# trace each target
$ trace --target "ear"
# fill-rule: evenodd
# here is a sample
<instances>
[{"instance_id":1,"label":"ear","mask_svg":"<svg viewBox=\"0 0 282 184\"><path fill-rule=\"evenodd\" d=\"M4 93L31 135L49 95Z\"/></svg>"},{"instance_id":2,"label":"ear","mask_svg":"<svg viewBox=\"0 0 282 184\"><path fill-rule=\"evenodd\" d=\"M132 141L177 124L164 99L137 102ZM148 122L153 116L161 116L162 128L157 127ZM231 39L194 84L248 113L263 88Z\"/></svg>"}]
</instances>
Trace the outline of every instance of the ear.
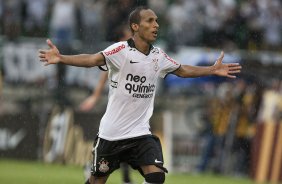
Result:
<instances>
[{"instance_id":1,"label":"ear","mask_svg":"<svg viewBox=\"0 0 282 184\"><path fill-rule=\"evenodd\" d=\"M134 31L134 32L138 32L139 26L138 24L134 23L132 23L131 26Z\"/></svg>"}]
</instances>

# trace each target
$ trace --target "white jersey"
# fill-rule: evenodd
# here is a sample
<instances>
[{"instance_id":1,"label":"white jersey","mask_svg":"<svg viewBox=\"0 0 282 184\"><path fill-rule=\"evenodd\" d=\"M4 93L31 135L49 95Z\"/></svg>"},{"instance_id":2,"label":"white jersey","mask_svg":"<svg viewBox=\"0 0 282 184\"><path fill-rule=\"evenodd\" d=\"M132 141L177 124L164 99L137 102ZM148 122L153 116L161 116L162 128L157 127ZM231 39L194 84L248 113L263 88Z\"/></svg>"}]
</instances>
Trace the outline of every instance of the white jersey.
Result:
<instances>
[{"instance_id":1,"label":"white jersey","mask_svg":"<svg viewBox=\"0 0 282 184\"><path fill-rule=\"evenodd\" d=\"M106 111L100 123L99 133L99 137L108 140L119 140L151 134L149 122L153 112L155 92L158 78L160 77L164 78L169 73L174 71L180 67L180 64L176 62L165 54L161 49L151 46L148 54L146 55L135 48L134 42L132 39L116 43L105 49L102 53L104 55L109 74L109 97Z\"/></svg>"}]
</instances>

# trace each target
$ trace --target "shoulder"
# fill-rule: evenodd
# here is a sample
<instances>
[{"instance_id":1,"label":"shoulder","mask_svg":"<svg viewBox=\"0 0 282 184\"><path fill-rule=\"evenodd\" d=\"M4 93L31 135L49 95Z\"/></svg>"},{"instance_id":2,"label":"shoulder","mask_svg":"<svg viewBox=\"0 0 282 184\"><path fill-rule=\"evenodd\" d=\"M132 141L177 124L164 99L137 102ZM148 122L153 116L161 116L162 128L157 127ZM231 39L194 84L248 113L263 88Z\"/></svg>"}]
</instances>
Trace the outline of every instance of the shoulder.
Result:
<instances>
[{"instance_id":1,"label":"shoulder","mask_svg":"<svg viewBox=\"0 0 282 184\"><path fill-rule=\"evenodd\" d=\"M106 56L113 55L120 52L120 51L124 50L127 46L128 45L126 41L120 41L122 42L118 42L113 44L106 48L103 52Z\"/></svg>"},{"instance_id":2,"label":"shoulder","mask_svg":"<svg viewBox=\"0 0 282 184\"><path fill-rule=\"evenodd\" d=\"M165 53L166 52L161 49L162 48L157 47L154 46L151 51L151 52L153 55L157 55L161 57L166 57L169 56Z\"/></svg>"},{"instance_id":3,"label":"shoulder","mask_svg":"<svg viewBox=\"0 0 282 184\"><path fill-rule=\"evenodd\" d=\"M165 51L158 47L153 47L155 48L151 51L153 55L154 53L158 55L159 59L160 57L162 61L166 63L170 63L174 65L178 65L176 66L180 65L180 64L167 54Z\"/></svg>"},{"instance_id":4,"label":"shoulder","mask_svg":"<svg viewBox=\"0 0 282 184\"><path fill-rule=\"evenodd\" d=\"M151 52L153 54L159 55L159 57L161 57L171 60L172 58L168 56L168 55L165 51L158 47L154 47Z\"/></svg>"},{"instance_id":5,"label":"shoulder","mask_svg":"<svg viewBox=\"0 0 282 184\"><path fill-rule=\"evenodd\" d=\"M153 46L152 51L151 49L151 53L155 55L159 55L160 54L162 50L158 47Z\"/></svg>"}]
</instances>

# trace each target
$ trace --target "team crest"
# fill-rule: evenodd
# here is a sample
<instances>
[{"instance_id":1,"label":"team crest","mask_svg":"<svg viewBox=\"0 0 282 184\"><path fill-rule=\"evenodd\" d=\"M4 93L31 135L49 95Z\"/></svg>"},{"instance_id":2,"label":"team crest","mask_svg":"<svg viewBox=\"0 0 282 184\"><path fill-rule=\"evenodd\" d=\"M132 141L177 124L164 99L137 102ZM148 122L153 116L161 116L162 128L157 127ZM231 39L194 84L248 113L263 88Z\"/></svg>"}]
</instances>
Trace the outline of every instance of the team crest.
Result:
<instances>
[{"instance_id":1,"label":"team crest","mask_svg":"<svg viewBox=\"0 0 282 184\"><path fill-rule=\"evenodd\" d=\"M108 167L109 162L107 161L106 161L103 157L99 163L100 167L99 165L99 171L105 173L109 170L109 165Z\"/></svg>"},{"instance_id":2,"label":"team crest","mask_svg":"<svg viewBox=\"0 0 282 184\"><path fill-rule=\"evenodd\" d=\"M159 54L159 50L157 48L153 48L152 53L157 54Z\"/></svg>"},{"instance_id":3,"label":"team crest","mask_svg":"<svg viewBox=\"0 0 282 184\"><path fill-rule=\"evenodd\" d=\"M159 68L158 59L153 59L154 66L154 70L157 71L158 71Z\"/></svg>"}]
</instances>

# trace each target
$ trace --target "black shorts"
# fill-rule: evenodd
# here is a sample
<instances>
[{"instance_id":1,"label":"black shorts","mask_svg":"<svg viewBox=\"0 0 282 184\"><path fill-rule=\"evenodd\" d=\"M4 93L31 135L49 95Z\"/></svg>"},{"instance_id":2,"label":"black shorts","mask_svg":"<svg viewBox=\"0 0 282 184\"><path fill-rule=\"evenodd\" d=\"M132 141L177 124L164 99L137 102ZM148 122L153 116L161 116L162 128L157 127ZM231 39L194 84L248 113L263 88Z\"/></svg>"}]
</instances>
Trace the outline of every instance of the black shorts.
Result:
<instances>
[{"instance_id":1,"label":"black shorts","mask_svg":"<svg viewBox=\"0 0 282 184\"><path fill-rule=\"evenodd\" d=\"M115 141L109 141L98 137L94 142L93 155L93 163L91 171L91 175L99 177L106 176L110 174L115 170L119 168L121 162L125 162L129 164L133 169L137 169L143 175L144 175L142 171L140 166L149 165L155 165L161 169L165 172L167 172L167 169L163 167L164 162L163 157L161 146L159 138L153 135L145 135L145 136Z\"/></svg>"}]
</instances>

